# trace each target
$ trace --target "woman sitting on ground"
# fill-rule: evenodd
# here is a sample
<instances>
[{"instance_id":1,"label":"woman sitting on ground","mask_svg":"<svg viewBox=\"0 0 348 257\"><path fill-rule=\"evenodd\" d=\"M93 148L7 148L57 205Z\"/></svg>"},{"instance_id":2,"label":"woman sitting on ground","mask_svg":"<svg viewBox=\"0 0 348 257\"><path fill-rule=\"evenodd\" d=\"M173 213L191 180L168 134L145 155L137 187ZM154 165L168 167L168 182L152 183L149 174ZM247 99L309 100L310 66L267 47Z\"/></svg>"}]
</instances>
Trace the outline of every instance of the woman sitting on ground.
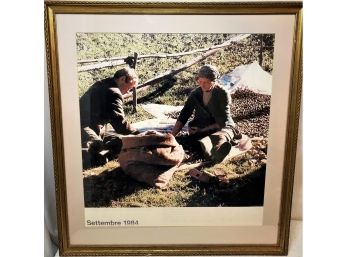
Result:
<instances>
[{"instance_id":1,"label":"woman sitting on ground","mask_svg":"<svg viewBox=\"0 0 348 257\"><path fill-rule=\"evenodd\" d=\"M171 133L175 136L179 133L190 117L194 112L194 116L193 120L189 122L189 134L194 137L198 141L202 148L204 155L215 162L219 162L223 161L230 151L233 144L236 139L240 139L241 135L236 128L236 126L231 116L230 108L231 98L227 90L220 86L217 81L220 75L216 67L211 65L204 65L199 71L196 80L199 86L191 92L181 112Z\"/></svg>"}]
</instances>

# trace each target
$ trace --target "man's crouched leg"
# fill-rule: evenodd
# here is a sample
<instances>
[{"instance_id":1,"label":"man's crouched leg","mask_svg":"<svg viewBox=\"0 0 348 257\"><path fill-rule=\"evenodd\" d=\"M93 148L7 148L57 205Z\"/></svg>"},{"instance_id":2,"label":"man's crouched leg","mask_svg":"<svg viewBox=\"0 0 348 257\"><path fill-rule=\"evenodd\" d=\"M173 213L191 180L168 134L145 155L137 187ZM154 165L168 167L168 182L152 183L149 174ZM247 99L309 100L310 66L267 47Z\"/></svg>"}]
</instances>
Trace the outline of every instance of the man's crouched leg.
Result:
<instances>
[{"instance_id":1,"label":"man's crouched leg","mask_svg":"<svg viewBox=\"0 0 348 257\"><path fill-rule=\"evenodd\" d=\"M83 169L87 169L103 165L107 162L106 157L101 152L103 148L103 142L100 140L91 140L86 142L86 143L82 145L82 151Z\"/></svg>"},{"instance_id":2,"label":"man's crouched leg","mask_svg":"<svg viewBox=\"0 0 348 257\"><path fill-rule=\"evenodd\" d=\"M105 134L103 142L104 142L104 146L103 149L107 158L108 161L113 160L117 158L121 151L122 145L122 141L121 136L112 130L110 131L109 131Z\"/></svg>"}]
</instances>

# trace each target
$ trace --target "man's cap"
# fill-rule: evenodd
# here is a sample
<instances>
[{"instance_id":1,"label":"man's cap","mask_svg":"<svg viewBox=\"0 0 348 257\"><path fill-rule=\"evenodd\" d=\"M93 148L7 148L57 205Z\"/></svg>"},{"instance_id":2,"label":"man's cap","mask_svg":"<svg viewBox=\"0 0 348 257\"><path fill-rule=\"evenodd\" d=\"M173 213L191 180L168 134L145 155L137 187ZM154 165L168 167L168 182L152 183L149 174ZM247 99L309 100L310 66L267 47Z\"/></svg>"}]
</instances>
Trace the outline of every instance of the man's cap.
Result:
<instances>
[{"instance_id":1,"label":"man's cap","mask_svg":"<svg viewBox=\"0 0 348 257\"><path fill-rule=\"evenodd\" d=\"M218 70L215 66L211 65L205 65L203 66L202 66L198 73L197 77L203 77L208 79L212 81L216 81L220 76L220 74Z\"/></svg>"}]
</instances>

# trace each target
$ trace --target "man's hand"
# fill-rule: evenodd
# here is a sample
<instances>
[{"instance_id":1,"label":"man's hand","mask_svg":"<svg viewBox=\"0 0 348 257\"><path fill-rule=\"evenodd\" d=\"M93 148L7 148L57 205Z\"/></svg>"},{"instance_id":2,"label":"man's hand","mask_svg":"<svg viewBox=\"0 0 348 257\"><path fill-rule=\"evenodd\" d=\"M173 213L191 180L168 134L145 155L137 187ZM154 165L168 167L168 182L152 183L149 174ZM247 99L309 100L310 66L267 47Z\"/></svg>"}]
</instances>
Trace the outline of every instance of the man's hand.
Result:
<instances>
[{"instance_id":1,"label":"man's hand","mask_svg":"<svg viewBox=\"0 0 348 257\"><path fill-rule=\"evenodd\" d=\"M140 131L135 129L135 131L134 129L131 133L131 135L136 135L140 134Z\"/></svg>"},{"instance_id":2,"label":"man's hand","mask_svg":"<svg viewBox=\"0 0 348 257\"><path fill-rule=\"evenodd\" d=\"M127 128L129 132L128 131L129 135L136 135L140 134L140 131L134 127L133 128L132 124L128 123L128 124Z\"/></svg>"}]
</instances>

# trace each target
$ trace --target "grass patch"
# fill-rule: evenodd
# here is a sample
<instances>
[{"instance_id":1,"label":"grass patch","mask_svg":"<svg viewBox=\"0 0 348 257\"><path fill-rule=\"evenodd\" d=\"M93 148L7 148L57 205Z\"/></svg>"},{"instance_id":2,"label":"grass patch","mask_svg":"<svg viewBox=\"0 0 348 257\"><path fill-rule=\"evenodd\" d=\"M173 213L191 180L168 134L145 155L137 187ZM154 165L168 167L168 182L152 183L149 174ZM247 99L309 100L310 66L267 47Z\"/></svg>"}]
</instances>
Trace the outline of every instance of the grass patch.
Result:
<instances>
[{"instance_id":1,"label":"grass patch","mask_svg":"<svg viewBox=\"0 0 348 257\"><path fill-rule=\"evenodd\" d=\"M126 105L124 106L124 110L126 117L126 119L131 123L133 123L149 119L154 118L154 116L145 111L141 106L137 106L137 112L134 112L133 110L133 106L131 105Z\"/></svg>"},{"instance_id":2,"label":"grass patch","mask_svg":"<svg viewBox=\"0 0 348 257\"><path fill-rule=\"evenodd\" d=\"M258 161L253 163L249 160L253 157L249 154L245 154L235 159L231 160L205 168L206 171L212 173L217 169L224 170L228 178L228 183L215 183L205 184L187 175L188 170L180 170L175 173L166 189L157 189L138 182L125 175L116 160L108 163L102 167L91 169L84 172L85 203L87 207L201 207L234 206L244 206L248 205L259 206L263 204L263 190L265 175L265 165Z\"/></svg>"}]
</instances>

